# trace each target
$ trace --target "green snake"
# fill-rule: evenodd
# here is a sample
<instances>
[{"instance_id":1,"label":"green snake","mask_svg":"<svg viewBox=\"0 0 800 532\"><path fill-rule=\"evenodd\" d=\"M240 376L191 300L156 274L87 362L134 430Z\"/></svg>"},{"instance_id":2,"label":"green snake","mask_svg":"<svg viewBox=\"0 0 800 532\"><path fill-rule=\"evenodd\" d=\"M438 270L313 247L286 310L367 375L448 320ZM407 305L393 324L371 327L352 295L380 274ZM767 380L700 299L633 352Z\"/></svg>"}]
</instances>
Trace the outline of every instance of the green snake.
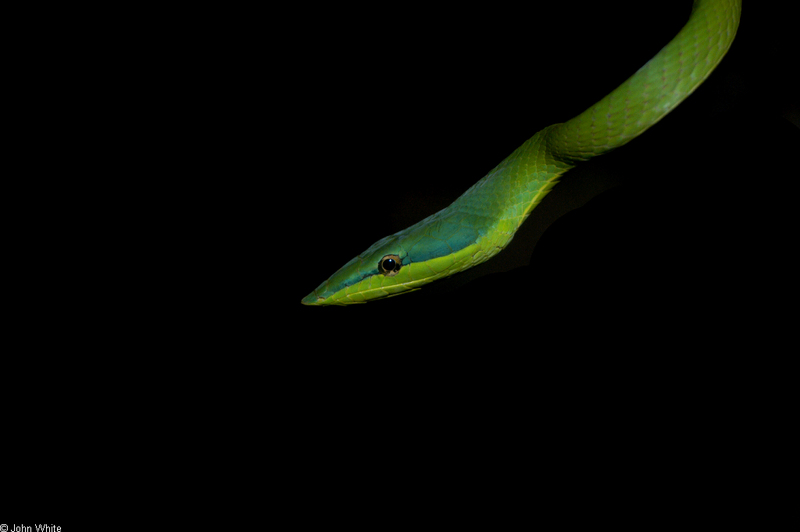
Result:
<instances>
[{"instance_id":1,"label":"green snake","mask_svg":"<svg viewBox=\"0 0 800 532\"><path fill-rule=\"evenodd\" d=\"M675 38L633 75L601 100L569 121L549 126L538 132L446 208L401 231L380 240L347 263L301 301L306 305L346 305L389 297L416 290L426 284L458 273L488 260L505 248L523 222L564 173L582 162L624 145L658 122L696 89L712 72L727 52L736 34L741 12L741 0L695 0L690 18Z\"/></svg>"}]
</instances>

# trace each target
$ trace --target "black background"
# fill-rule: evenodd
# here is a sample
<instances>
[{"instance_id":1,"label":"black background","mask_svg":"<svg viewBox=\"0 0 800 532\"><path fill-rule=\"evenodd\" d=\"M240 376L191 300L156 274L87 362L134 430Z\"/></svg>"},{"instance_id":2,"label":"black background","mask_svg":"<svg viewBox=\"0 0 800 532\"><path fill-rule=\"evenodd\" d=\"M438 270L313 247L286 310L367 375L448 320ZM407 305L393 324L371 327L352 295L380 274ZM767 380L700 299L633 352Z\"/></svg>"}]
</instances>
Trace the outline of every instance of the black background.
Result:
<instances>
[{"instance_id":1,"label":"black background","mask_svg":"<svg viewBox=\"0 0 800 532\"><path fill-rule=\"evenodd\" d=\"M70 426L47 435L83 448L95 461L109 453L108 477L129 478L122 466L152 471L160 487L220 475L234 475L259 509L272 494L250 489L252 481L275 488L274 475L283 468L277 490L298 506L343 496L342 481L355 481L356 513L373 488L401 479L412 482L412 493L487 473L551 468L555 499L573 478L566 470L585 468L597 494L616 473L609 451L668 470L681 465L685 455L719 458L723 472L733 459L711 444L717 426L751 424L763 435L776 405L789 404L780 334L793 329L794 197L798 149L794 37L787 15L748 1L734 46L712 76L674 112L629 145L569 172L535 210L506 250L481 267L399 297L349 307L305 308L299 301L349 259L375 242L446 206L540 128L574 117L625 80L675 35L689 15L689 1L603 5L539 2L517 8L481 5L437 12L426 6L300 7L292 12L215 14L182 12L166 26L172 47L151 37L162 14L148 12L128 44L139 64L130 64L107 39L86 31L86 49L109 53L98 61L84 51L49 46L44 53L73 75L60 78L36 61L23 61L51 77L42 84L30 77L46 119L27 123L58 140L61 152L32 144L29 162L53 166L23 181L33 190L7 232L27 245L10 257L24 272L9 281L23 293L9 326L26 349L13 359L28 367L8 369L7 411L28 423L30 430L8 423L21 447L41 438L36 459L83 468L70 449L53 456L51 440L36 435L60 422ZM155 58L138 52L152 42ZM122 65L118 78L105 65Z\"/></svg>"}]
</instances>

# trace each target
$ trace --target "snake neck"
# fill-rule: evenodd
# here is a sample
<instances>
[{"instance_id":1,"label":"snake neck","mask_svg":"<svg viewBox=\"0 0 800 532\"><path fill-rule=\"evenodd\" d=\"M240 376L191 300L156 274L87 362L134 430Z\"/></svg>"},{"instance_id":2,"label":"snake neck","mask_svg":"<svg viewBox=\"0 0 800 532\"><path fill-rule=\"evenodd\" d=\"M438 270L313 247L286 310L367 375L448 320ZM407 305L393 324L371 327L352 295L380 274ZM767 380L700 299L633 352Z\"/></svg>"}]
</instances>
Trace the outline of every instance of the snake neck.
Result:
<instances>
[{"instance_id":1,"label":"snake neck","mask_svg":"<svg viewBox=\"0 0 800 532\"><path fill-rule=\"evenodd\" d=\"M462 215L470 217L470 223L481 226L481 237L478 242L484 250L492 254L498 252L508 244L517 230L533 210L558 181L559 177L574 166L555 157L547 147L549 132L558 125L554 125L543 129L529 139L454 202L449 208Z\"/></svg>"},{"instance_id":2,"label":"snake neck","mask_svg":"<svg viewBox=\"0 0 800 532\"><path fill-rule=\"evenodd\" d=\"M567 122L550 126L539 131L460 197L450 208L466 217L466 222L480 229L482 248L493 254L505 247L530 213L557 182L560 176L577 164L616 149L637 137L664 117L699 86L715 68L730 47L737 30L741 8L741 0L695 0L691 17L679 34L642 68L596 104Z\"/></svg>"}]
</instances>

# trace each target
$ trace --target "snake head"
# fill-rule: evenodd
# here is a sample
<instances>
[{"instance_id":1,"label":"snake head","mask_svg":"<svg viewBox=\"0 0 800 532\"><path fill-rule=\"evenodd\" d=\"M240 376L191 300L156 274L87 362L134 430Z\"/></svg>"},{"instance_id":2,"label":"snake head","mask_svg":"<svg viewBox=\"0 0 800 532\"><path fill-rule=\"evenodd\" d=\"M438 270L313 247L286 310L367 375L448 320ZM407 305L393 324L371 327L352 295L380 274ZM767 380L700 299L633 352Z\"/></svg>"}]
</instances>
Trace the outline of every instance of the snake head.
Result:
<instances>
[{"instance_id":1,"label":"snake head","mask_svg":"<svg viewBox=\"0 0 800 532\"><path fill-rule=\"evenodd\" d=\"M302 300L302 304L315 306L356 304L372 300L390 297L418 289L423 285L466 269L489 258L480 247L481 234L470 224L465 224L465 216L445 211L440 212L396 234L383 238L347 263Z\"/></svg>"},{"instance_id":2,"label":"snake head","mask_svg":"<svg viewBox=\"0 0 800 532\"><path fill-rule=\"evenodd\" d=\"M397 244L397 235L393 235L377 242L367 250L349 261L301 301L305 305L343 305L361 303L371 299L378 299L406 291L407 273L405 266L411 265L408 253Z\"/></svg>"}]
</instances>

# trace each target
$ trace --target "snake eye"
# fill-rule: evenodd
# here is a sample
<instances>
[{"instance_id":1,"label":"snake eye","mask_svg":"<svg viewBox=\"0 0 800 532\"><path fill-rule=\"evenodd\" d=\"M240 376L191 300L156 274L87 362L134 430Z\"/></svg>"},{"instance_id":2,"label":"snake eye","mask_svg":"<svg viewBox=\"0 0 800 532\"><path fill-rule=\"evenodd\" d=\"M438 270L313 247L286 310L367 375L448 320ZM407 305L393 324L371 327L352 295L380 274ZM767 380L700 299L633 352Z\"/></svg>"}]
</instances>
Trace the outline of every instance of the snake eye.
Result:
<instances>
[{"instance_id":1,"label":"snake eye","mask_svg":"<svg viewBox=\"0 0 800 532\"><path fill-rule=\"evenodd\" d=\"M396 275L399 271L402 265L402 260L399 256L395 255L385 255L379 262L378 268L381 273L387 276L392 276Z\"/></svg>"}]
</instances>

